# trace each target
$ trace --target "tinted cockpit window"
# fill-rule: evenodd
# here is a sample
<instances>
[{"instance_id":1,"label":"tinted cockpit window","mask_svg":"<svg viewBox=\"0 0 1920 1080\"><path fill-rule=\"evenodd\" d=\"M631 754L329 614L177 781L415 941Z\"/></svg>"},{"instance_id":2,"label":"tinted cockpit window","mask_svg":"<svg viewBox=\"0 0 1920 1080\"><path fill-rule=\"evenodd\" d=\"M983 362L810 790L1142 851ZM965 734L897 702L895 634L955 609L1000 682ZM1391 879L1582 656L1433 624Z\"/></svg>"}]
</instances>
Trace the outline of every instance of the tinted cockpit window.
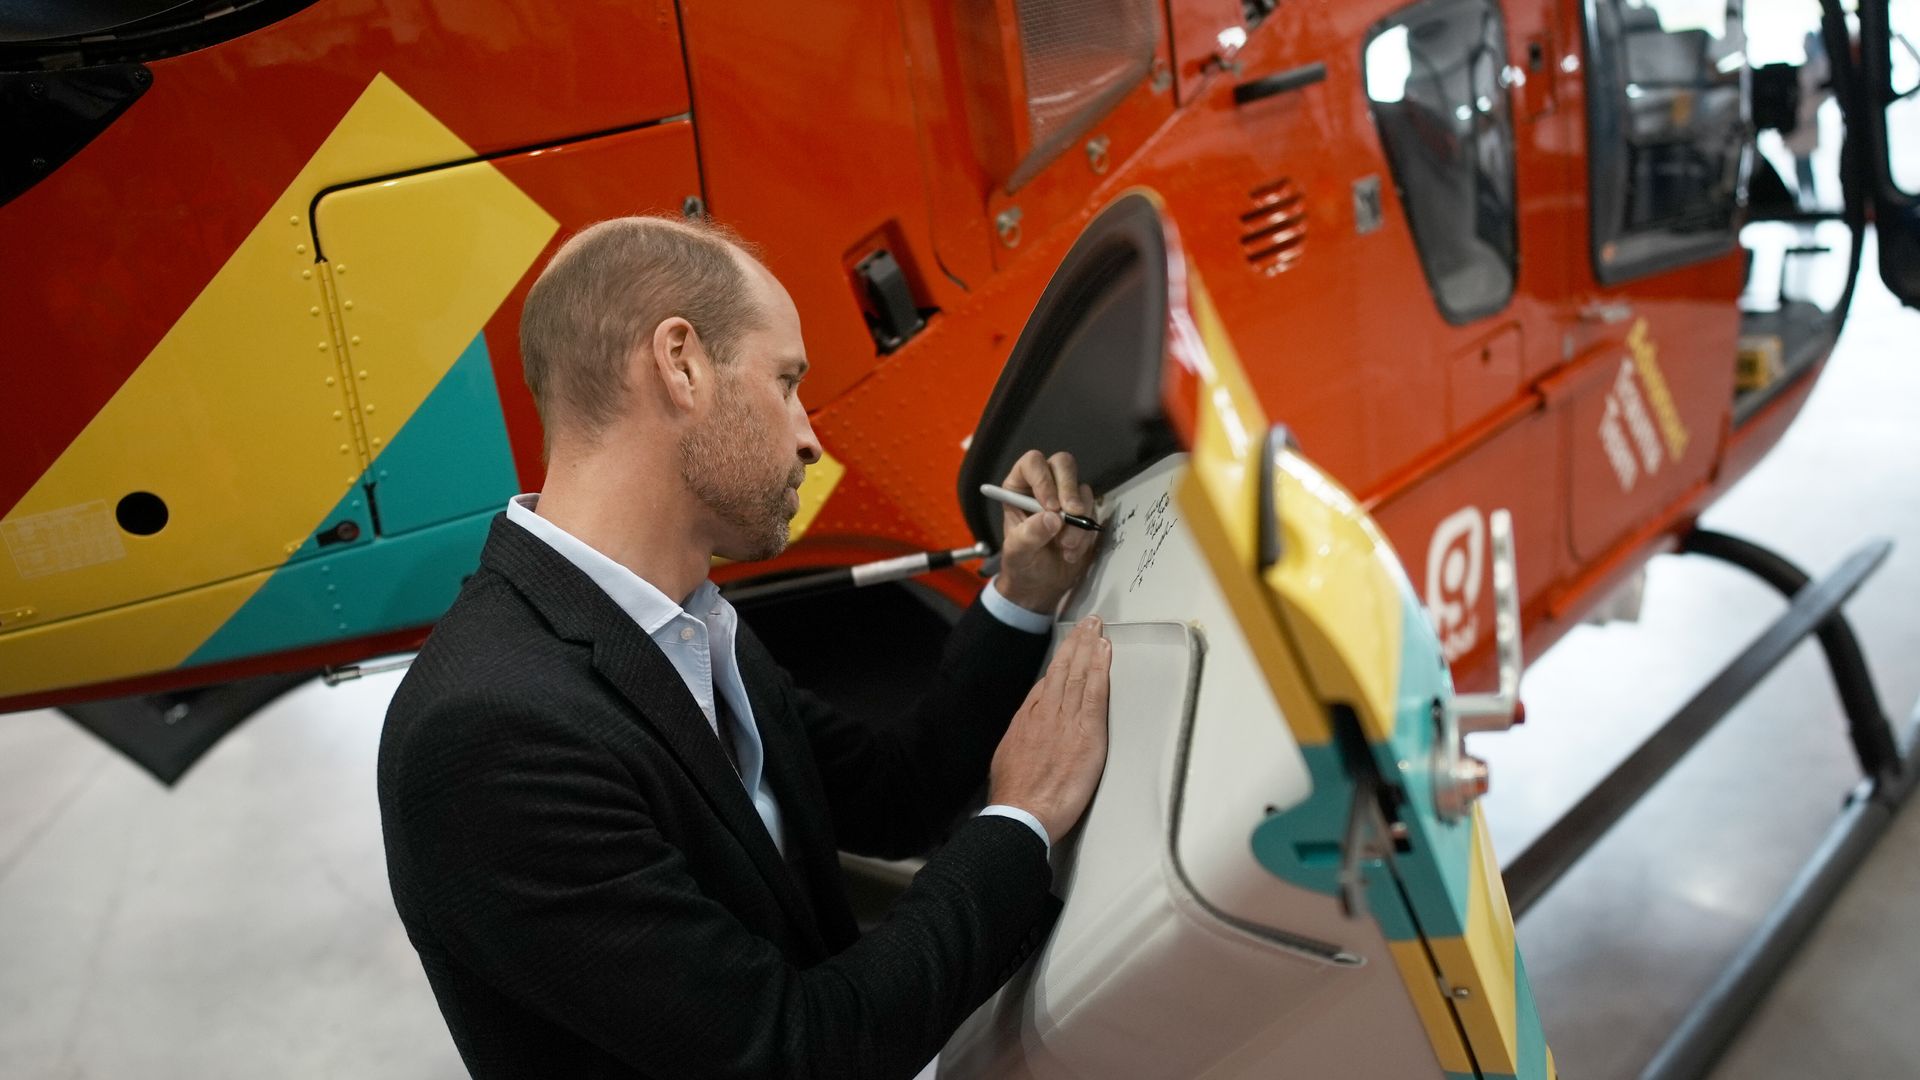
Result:
<instances>
[{"instance_id":1,"label":"tinted cockpit window","mask_svg":"<svg viewBox=\"0 0 1920 1080\"><path fill-rule=\"evenodd\" d=\"M1364 54L1368 96L1423 265L1439 306L1450 322L1466 322L1501 309L1513 293L1516 255L1512 126L1508 102L1504 27L1497 6L1485 0L1428 0L1399 11L1376 27Z\"/></svg>"},{"instance_id":2,"label":"tinted cockpit window","mask_svg":"<svg viewBox=\"0 0 1920 1080\"><path fill-rule=\"evenodd\" d=\"M1716 255L1733 245L1735 213L1743 192L1748 140L1744 85L1747 70L1739 0L1592 0L1588 5L1588 79L1593 257L1597 277L1605 284Z\"/></svg>"},{"instance_id":3,"label":"tinted cockpit window","mask_svg":"<svg viewBox=\"0 0 1920 1080\"><path fill-rule=\"evenodd\" d=\"M81 66L152 61L222 42L275 22L311 5L315 0L23 0L0 0L0 70L66 70Z\"/></svg>"}]
</instances>

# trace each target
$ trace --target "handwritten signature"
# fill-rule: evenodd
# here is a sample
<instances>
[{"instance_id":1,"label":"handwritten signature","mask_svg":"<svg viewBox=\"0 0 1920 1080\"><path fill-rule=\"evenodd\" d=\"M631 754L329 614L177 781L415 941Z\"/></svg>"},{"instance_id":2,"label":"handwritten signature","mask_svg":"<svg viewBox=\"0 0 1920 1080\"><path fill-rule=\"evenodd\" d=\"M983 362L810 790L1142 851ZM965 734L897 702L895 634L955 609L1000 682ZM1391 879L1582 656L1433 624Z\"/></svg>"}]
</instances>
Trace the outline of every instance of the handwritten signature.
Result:
<instances>
[{"instance_id":1,"label":"handwritten signature","mask_svg":"<svg viewBox=\"0 0 1920 1080\"><path fill-rule=\"evenodd\" d=\"M1147 508L1144 525L1146 538L1146 545L1138 560L1135 574L1129 586L1129 593L1139 589L1156 562L1159 551L1179 521L1170 511L1170 493L1164 493ZM1131 521L1134 512L1130 509L1124 521Z\"/></svg>"}]
</instances>

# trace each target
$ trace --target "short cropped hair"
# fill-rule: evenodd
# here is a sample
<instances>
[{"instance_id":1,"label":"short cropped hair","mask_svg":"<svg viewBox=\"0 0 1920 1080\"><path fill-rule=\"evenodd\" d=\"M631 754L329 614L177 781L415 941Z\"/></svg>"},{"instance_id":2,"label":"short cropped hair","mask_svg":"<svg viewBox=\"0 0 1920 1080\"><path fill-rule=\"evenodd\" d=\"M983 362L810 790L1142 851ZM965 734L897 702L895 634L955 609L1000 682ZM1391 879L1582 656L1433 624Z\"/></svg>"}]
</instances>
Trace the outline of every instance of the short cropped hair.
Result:
<instances>
[{"instance_id":1,"label":"short cropped hair","mask_svg":"<svg viewBox=\"0 0 1920 1080\"><path fill-rule=\"evenodd\" d=\"M551 447L555 428L566 424L591 437L604 430L618 416L626 391L626 369L634 350L647 344L662 321L677 316L688 320L717 364L730 363L740 338L761 324L763 316L734 248L752 258L749 247L728 229L701 219L637 216L601 221L580 231L557 251L531 288L522 311L520 335L524 374Z\"/></svg>"}]
</instances>

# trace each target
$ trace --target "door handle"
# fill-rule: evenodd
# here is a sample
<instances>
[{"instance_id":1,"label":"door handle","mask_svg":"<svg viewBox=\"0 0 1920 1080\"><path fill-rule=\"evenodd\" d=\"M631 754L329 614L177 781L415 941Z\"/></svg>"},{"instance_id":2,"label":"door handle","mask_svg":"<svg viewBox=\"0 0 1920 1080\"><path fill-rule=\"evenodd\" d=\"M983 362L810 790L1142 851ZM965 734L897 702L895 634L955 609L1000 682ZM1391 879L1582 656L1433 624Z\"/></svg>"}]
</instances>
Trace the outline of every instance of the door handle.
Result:
<instances>
[{"instance_id":1,"label":"door handle","mask_svg":"<svg viewBox=\"0 0 1920 1080\"><path fill-rule=\"evenodd\" d=\"M1308 86L1323 81L1327 75L1325 63L1315 62L1236 85L1232 88L1235 106L1241 106Z\"/></svg>"}]
</instances>

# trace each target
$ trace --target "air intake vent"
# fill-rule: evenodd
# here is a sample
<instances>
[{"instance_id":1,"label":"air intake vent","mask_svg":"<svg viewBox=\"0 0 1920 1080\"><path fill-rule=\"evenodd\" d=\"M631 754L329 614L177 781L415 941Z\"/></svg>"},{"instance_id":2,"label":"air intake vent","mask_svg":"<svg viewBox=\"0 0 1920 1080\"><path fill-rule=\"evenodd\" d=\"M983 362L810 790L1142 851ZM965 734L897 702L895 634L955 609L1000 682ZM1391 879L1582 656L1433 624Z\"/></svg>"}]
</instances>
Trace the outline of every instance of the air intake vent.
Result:
<instances>
[{"instance_id":1,"label":"air intake vent","mask_svg":"<svg viewBox=\"0 0 1920 1080\"><path fill-rule=\"evenodd\" d=\"M1307 235L1307 220L1304 196L1291 179L1282 179L1255 189L1251 193L1252 208L1240 215L1242 251L1251 267L1268 275L1278 274L1292 267L1304 254Z\"/></svg>"}]
</instances>

